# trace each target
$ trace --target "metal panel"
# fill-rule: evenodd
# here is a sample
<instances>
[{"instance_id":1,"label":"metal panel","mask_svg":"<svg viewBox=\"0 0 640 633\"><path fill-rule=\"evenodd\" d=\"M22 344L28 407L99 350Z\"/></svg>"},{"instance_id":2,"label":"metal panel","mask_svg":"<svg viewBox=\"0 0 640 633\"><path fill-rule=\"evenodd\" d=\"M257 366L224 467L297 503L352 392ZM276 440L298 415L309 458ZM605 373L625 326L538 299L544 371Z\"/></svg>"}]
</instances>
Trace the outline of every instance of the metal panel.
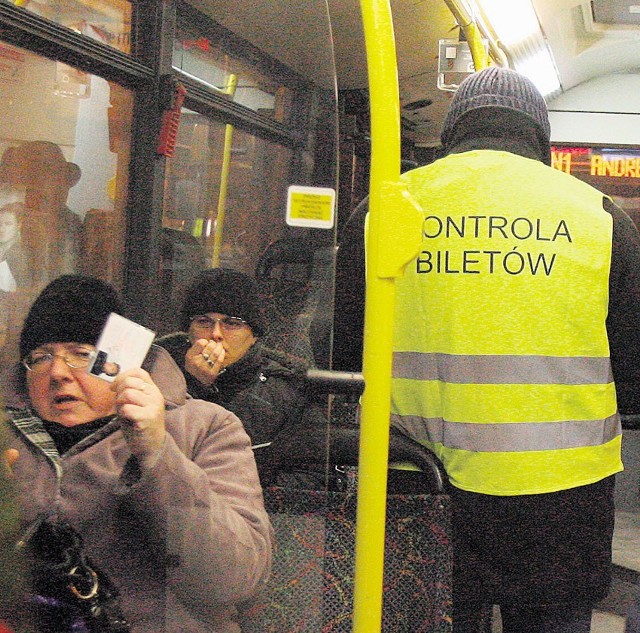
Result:
<instances>
[{"instance_id":1,"label":"metal panel","mask_svg":"<svg viewBox=\"0 0 640 633\"><path fill-rule=\"evenodd\" d=\"M636 25L640 26L640 0L633 1L631 0L591 0L594 22L609 25Z\"/></svg>"}]
</instances>

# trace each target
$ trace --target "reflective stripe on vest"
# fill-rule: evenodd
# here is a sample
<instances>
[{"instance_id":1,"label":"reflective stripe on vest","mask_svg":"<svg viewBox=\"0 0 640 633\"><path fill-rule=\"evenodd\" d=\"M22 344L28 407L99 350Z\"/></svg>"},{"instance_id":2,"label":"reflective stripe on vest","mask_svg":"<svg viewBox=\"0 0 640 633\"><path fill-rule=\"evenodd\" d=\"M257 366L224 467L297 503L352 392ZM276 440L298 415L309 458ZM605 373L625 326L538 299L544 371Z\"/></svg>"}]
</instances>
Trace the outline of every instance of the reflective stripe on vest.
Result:
<instances>
[{"instance_id":1,"label":"reflective stripe on vest","mask_svg":"<svg viewBox=\"0 0 640 633\"><path fill-rule=\"evenodd\" d=\"M397 352L394 357L394 378L412 378L420 380L439 380L450 383L473 383L498 384L502 383L543 384L597 384L613 382L609 357L592 358L584 357L567 358L563 357L537 356L479 355L463 357L445 354L425 354L417 352Z\"/></svg>"},{"instance_id":2,"label":"reflective stripe on vest","mask_svg":"<svg viewBox=\"0 0 640 633\"><path fill-rule=\"evenodd\" d=\"M392 423L436 451L456 487L497 496L550 492L594 482L620 470L620 428L606 334L612 219L602 208L602 194L584 183L531 160L503 152L477 151L450 156L405 175L410 191L425 210L422 251L397 283L392 394ZM476 200L490 201L480 207Z\"/></svg>"},{"instance_id":3,"label":"reflective stripe on vest","mask_svg":"<svg viewBox=\"0 0 640 633\"><path fill-rule=\"evenodd\" d=\"M510 452L555 450L559 448L579 448L585 446L599 446L605 441L610 441L616 438L620 431L620 419L615 415L603 420L588 421L583 420L539 423L524 423L476 424L470 434L464 423L448 422L440 418L426 419L408 416L396 420L410 435L417 436L428 434L432 442L444 444L448 447L462 450L482 452Z\"/></svg>"}]
</instances>

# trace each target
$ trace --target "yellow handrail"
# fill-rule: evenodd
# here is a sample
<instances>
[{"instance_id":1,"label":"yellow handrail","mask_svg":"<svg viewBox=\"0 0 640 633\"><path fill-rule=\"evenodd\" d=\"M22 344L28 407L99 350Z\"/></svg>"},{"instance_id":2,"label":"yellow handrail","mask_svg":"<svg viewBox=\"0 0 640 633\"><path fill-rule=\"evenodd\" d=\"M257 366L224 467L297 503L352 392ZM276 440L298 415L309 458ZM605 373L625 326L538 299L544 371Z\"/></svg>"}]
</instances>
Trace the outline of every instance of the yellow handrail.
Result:
<instances>
[{"instance_id":1,"label":"yellow handrail","mask_svg":"<svg viewBox=\"0 0 640 633\"><path fill-rule=\"evenodd\" d=\"M474 64L475 70L478 71L488 66L490 57L497 65L509 67L508 61L504 52L499 46L498 43L492 33L484 32L477 22L472 16L467 6L458 0L445 0L445 3L453 15L456 21L462 30L468 43ZM487 55L482 40L483 36L487 39L489 50Z\"/></svg>"},{"instance_id":2,"label":"yellow handrail","mask_svg":"<svg viewBox=\"0 0 640 633\"><path fill-rule=\"evenodd\" d=\"M233 132L233 126L230 124L225 124L225 137L221 170L220 185L214 239L212 258L212 267L215 268L219 266L226 210L226 205L229 173L231 158L231 151ZM228 78L224 93L234 97L237 84L237 75L231 73Z\"/></svg>"},{"instance_id":3,"label":"yellow handrail","mask_svg":"<svg viewBox=\"0 0 640 633\"><path fill-rule=\"evenodd\" d=\"M480 71L488 66L489 56L485 50L479 29L476 23L471 23L466 26L464 30L467 41L468 42L474 65L476 71Z\"/></svg>"},{"instance_id":4,"label":"yellow handrail","mask_svg":"<svg viewBox=\"0 0 640 633\"><path fill-rule=\"evenodd\" d=\"M366 241L367 265L363 367L365 389L362 399L355 562L353 633L373 633L381 629L387 470L388 456L393 317L395 294L394 278L401 274L405 265L419 250L421 217L400 182L400 109L395 45L389 0L361 0L368 64L372 145L368 229Z\"/></svg>"}]
</instances>

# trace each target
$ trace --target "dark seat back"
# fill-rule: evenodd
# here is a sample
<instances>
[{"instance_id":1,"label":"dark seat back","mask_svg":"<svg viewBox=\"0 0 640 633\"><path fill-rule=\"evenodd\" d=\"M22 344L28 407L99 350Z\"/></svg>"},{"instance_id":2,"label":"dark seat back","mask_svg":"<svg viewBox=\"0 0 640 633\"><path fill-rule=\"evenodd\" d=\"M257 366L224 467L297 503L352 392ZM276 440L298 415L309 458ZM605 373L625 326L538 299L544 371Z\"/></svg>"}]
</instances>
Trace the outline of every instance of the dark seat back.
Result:
<instances>
[{"instance_id":1,"label":"dark seat back","mask_svg":"<svg viewBox=\"0 0 640 633\"><path fill-rule=\"evenodd\" d=\"M276 545L272 578L265 592L243 610L243 633L291 633L350 632L352 624L356 509L357 498L354 485L349 485L346 492L333 492L269 487L264 490L266 508L270 515L276 536ZM431 451L393 429L390 436L390 461L411 462L420 468L419 484L411 483L412 494L395 494L387 496L382 632L387 633L446 633L451 631L451 580L452 568L449 521L449 501L441 466ZM286 450L289 464L321 462L329 455L330 464L353 469L357 475L359 432L357 420L357 397L363 386L362 375L310 370L308 377L311 388L321 392L341 393L344 398L337 409L341 419L329 429L307 429L301 442L291 444Z\"/></svg>"}]
</instances>

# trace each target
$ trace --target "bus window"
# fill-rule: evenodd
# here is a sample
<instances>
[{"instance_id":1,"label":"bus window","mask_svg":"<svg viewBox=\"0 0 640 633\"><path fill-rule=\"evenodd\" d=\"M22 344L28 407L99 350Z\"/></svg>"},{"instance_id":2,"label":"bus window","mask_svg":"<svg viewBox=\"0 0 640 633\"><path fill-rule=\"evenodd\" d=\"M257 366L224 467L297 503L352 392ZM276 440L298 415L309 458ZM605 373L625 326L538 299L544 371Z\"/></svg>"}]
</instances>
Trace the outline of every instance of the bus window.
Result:
<instances>
[{"instance_id":1,"label":"bus window","mask_svg":"<svg viewBox=\"0 0 640 633\"><path fill-rule=\"evenodd\" d=\"M132 96L130 92L101 78L19 48L0 43L0 55L11 68L12 82L3 82L0 88L0 130L0 208L13 213L13 240L3 251L0 297L0 346L3 364L17 360L17 337L30 302L49 281L64 273L84 273L98 276L120 287L122 279L124 240L124 214L128 177L130 124L132 112Z\"/></svg>"},{"instance_id":2,"label":"bus window","mask_svg":"<svg viewBox=\"0 0 640 633\"><path fill-rule=\"evenodd\" d=\"M292 154L290 149L238 129L234 129L223 214L219 212L223 155L225 144L225 124L185 109L181 118L175 155L168 162L165 184L163 227L186 233L190 238L181 237L186 246L178 256L184 260L163 261L163 268L181 272L173 275L174 287L167 289L174 302L179 301L180 293L197 270L192 267L194 263L207 268L217 266L235 269L253 275L260 253L273 241L282 236L286 228L284 221L288 167Z\"/></svg>"},{"instance_id":3,"label":"bus window","mask_svg":"<svg viewBox=\"0 0 640 633\"><path fill-rule=\"evenodd\" d=\"M282 82L236 56L216 46L214 37L203 30L180 24L174 43L173 63L174 67L214 88L225 91L229 75L233 74L238 78L234 93L234 101L254 111L283 123L288 121L291 115L293 94L291 89Z\"/></svg>"},{"instance_id":4,"label":"bus window","mask_svg":"<svg viewBox=\"0 0 640 633\"><path fill-rule=\"evenodd\" d=\"M162 287L172 310L165 312L160 334L176 329L182 292L199 266L232 268L256 277L265 272L265 258L271 262L261 287L273 325L266 342L282 351L293 352L328 369L330 363L335 227L335 212L328 223L290 222L287 216L291 185L336 190L337 144L337 101L333 52L326 0L295 5L272 1L256 3L221 0L210 6L199 3L179 4L173 50L174 77L186 84L187 94L181 116L174 156L168 158L164 185ZM306 254L310 266L292 289L292 263L271 261L270 254L276 245L285 244Z\"/></svg>"},{"instance_id":5,"label":"bus window","mask_svg":"<svg viewBox=\"0 0 640 633\"><path fill-rule=\"evenodd\" d=\"M89 0L73 0L69 2L60 0L47 1L41 0L16 0L15 4L37 15L68 28L91 39L110 46L125 53L131 53L131 21L132 7L129 0L100 0L96 2Z\"/></svg>"}]
</instances>

